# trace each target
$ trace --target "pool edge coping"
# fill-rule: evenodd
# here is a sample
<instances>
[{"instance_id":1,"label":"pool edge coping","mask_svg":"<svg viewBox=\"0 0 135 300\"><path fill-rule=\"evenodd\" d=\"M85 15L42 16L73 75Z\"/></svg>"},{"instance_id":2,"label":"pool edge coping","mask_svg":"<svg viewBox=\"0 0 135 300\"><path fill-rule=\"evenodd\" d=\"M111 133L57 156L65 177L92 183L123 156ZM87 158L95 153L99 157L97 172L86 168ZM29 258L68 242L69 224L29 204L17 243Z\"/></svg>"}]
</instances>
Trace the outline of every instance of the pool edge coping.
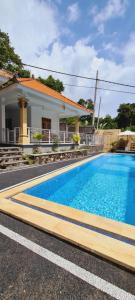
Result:
<instances>
[{"instance_id":1,"label":"pool edge coping","mask_svg":"<svg viewBox=\"0 0 135 300\"><path fill-rule=\"evenodd\" d=\"M60 215L67 215L66 211L68 208L69 212L68 216L69 218L69 214L71 219L74 219L72 214L76 213L78 221L80 221L80 216L77 215L80 214L84 216L85 216L85 220L84 224L88 224L92 225L91 222L95 222L94 223L94 227L96 224L97 228L105 229L109 232L112 232L131 239L135 240L135 228L134 226L119 222L92 214L81 211L74 208L70 208L70 207L46 200L47 202L48 208L45 208L53 212L58 213L57 211L59 210L61 211ZM0 199L2 202L0 201L0 211L2 211L2 206L3 200L4 200L11 201L7 199L13 198L12 197L23 202L22 199L20 200L20 195L27 196L29 195L21 193L26 189L30 187L34 186L44 181L52 178L65 172L73 169L99 157L104 155L106 153L102 153L91 157L87 158L78 162L76 162L70 165L56 170L51 172L44 175L38 176L39 177L34 179L34 178L27 181L11 188L10 187L3 191L0 191ZM41 205L43 209L44 200L40 199L41 198L34 197L38 203L37 203L41 208ZM105 224L105 223L109 223L109 229L107 230L107 228ZM31 204L28 200L23 203ZM123 230L129 234L127 234L121 232L121 230ZM36 226L35 222L29 224ZM57 205L57 209L54 210L54 203L56 207ZM61 208L65 210L63 214ZM113 225L115 225L117 229L114 229ZM12 216L16 218L16 215L12 215ZM26 219L22 220L26 223ZM96 222L97 223L98 221L99 225L97 226ZM87 219L93 219L90 221ZM10 216L10 212L9 210L9 214ZM8 210L7 213L8 215Z\"/></svg>"}]
</instances>

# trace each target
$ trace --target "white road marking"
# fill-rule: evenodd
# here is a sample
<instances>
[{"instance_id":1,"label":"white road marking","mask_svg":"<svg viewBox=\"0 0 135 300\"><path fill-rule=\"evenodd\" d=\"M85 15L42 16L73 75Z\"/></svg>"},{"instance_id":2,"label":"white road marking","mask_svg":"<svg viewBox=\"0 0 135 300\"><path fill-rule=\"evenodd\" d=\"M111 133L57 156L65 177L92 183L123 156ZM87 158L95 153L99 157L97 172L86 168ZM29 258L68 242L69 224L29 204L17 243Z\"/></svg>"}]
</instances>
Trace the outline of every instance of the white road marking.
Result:
<instances>
[{"instance_id":1,"label":"white road marking","mask_svg":"<svg viewBox=\"0 0 135 300\"><path fill-rule=\"evenodd\" d=\"M135 300L135 296L112 284L88 271L69 261L47 249L42 247L28 239L18 234L13 231L2 225L0 225L0 232L21 245L51 262L72 274L73 275L81 279L91 285L111 296L119 300Z\"/></svg>"}]
</instances>

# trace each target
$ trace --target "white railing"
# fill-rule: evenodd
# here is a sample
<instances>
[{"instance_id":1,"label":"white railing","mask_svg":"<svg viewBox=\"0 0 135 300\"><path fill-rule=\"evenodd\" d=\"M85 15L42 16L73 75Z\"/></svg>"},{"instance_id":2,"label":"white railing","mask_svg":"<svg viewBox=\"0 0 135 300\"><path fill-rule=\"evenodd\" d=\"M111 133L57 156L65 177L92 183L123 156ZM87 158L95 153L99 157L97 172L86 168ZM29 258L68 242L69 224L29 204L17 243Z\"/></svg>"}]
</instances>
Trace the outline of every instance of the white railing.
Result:
<instances>
[{"instance_id":1,"label":"white railing","mask_svg":"<svg viewBox=\"0 0 135 300\"><path fill-rule=\"evenodd\" d=\"M20 128L18 127L16 127L12 130L11 130L7 128L2 128L1 143L5 144L9 144L9 143L13 144L17 144L19 142Z\"/></svg>"},{"instance_id":2,"label":"white railing","mask_svg":"<svg viewBox=\"0 0 135 300\"><path fill-rule=\"evenodd\" d=\"M73 142L72 141L73 132L58 131L54 130L50 130L38 128L28 128L28 132L30 143L34 143L37 142L35 138L34 137L35 133L39 133L42 134L42 140L41 138L40 142L48 144L50 144L54 143L55 139L56 141L57 139L58 143L68 144Z\"/></svg>"},{"instance_id":3,"label":"white railing","mask_svg":"<svg viewBox=\"0 0 135 300\"><path fill-rule=\"evenodd\" d=\"M58 143L61 144L72 144L73 142L72 138L74 133L74 132L63 131L49 130L45 129L28 127L27 129L27 133L29 138L29 142L33 144L37 143L37 141L34 137L35 132L36 133L40 133L42 134L42 138L40 141L40 143L48 144L52 144L57 140ZM18 127L16 127L12 130L6 129L4 128L2 129L1 142L4 143L18 144L19 142L20 128ZM80 144L89 145L103 145L104 141L103 142L103 137L101 136L85 133L80 133Z\"/></svg>"},{"instance_id":4,"label":"white railing","mask_svg":"<svg viewBox=\"0 0 135 300\"><path fill-rule=\"evenodd\" d=\"M62 131L50 130L38 128L28 128L28 132L30 143L35 143L36 141L34 138L34 134L36 133L40 133L42 134L42 138L40 141L41 143L52 144L57 138L58 143L65 144L69 144L73 143L73 138L72 140L73 135L75 132ZM91 145L103 145L103 137L91 134L85 133L80 133L80 144Z\"/></svg>"}]
</instances>

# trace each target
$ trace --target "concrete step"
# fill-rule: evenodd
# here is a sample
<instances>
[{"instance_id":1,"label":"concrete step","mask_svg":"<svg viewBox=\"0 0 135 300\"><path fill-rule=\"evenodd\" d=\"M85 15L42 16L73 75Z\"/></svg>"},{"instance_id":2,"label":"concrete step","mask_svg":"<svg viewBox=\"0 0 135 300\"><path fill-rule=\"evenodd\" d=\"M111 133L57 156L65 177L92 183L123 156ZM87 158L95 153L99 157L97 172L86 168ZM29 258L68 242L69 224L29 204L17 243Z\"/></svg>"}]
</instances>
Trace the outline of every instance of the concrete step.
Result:
<instances>
[{"instance_id":1,"label":"concrete step","mask_svg":"<svg viewBox=\"0 0 135 300\"><path fill-rule=\"evenodd\" d=\"M22 165L29 163L25 160L19 160L17 161L12 161L8 162L0 163L0 167L1 169L11 166L19 165L17 166L21 165L24 166Z\"/></svg>"},{"instance_id":2,"label":"concrete step","mask_svg":"<svg viewBox=\"0 0 135 300\"><path fill-rule=\"evenodd\" d=\"M11 160L11 159L15 160L21 158L22 160L22 155L16 155L14 156L4 156L0 157L0 161L7 160Z\"/></svg>"},{"instance_id":3,"label":"concrete step","mask_svg":"<svg viewBox=\"0 0 135 300\"><path fill-rule=\"evenodd\" d=\"M5 152L12 151L14 152L15 151L19 151L23 150L19 147L0 147L0 153L3 152L7 151Z\"/></svg>"},{"instance_id":4,"label":"concrete step","mask_svg":"<svg viewBox=\"0 0 135 300\"><path fill-rule=\"evenodd\" d=\"M5 155L11 157L12 155L16 155L14 156L18 155L22 155L24 153L20 150L15 150L17 151L6 151L0 152L0 157L3 157Z\"/></svg>"}]
</instances>

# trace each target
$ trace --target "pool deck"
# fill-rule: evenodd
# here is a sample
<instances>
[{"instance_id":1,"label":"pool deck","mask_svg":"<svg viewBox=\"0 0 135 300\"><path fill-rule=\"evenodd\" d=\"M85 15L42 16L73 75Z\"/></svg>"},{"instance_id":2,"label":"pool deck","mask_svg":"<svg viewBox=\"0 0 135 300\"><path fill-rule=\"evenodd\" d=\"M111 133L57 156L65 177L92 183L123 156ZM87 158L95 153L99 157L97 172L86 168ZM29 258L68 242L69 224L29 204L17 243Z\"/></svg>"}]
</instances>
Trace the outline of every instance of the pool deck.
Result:
<instances>
[{"instance_id":1,"label":"pool deck","mask_svg":"<svg viewBox=\"0 0 135 300\"><path fill-rule=\"evenodd\" d=\"M96 278L93 284L88 283L88 280L82 280L79 274L75 276L70 272L65 271L65 267L59 267L53 262L49 261L38 255L27 249L16 241L6 236L6 234L0 233L0 247L1 251L0 260L2 271L0 274L1 288L1 294L2 299L46 299L50 300L55 299L65 300L70 299L80 300L87 299L134 299L135 292L134 275L133 273L121 268L117 265L112 263L107 260L94 255L92 252L88 252L83 249L65 241L51 235L44 231L32 226L25 222L21 222L21 216L12 217L6 214L0 213L0 225L4 226L9 229L21 235L31 241L54 252L64 259L68 260L68 263L73 262L77 268L79 266L88 272L87 277L92 274L96 275L101 283L95 287ZM66 210L66 215L62 207L52 202L51 208L49 202L44 206L43 200L39 199L38 202L31 206L32 199L24 198L20 191L19 194L14 196L16 203L11 201L10 205L14 211L15 205L24 209L23 214L24 220L28 215L30 209L34 214L34 219L36 213L48 218L48 222L53 219L50 219L49 213L57 219L57 216L63 212L63 220L59 220L63 226L66 218L72 219L72 212L77 222L83 218L83 222L88 224L92 222L92 226L97 225L98 220L91 218L84 213L73 209ZM78 161L74 161L70 161L52 164L40 167L34 167L30 169L21 170L0 174L0 179L1 187L5 188L18 183L49 172ZM108 286L108 293L104 292L102 280L105 280L106 289ZM70 221L70 225L80 227ZM59 224L57 223L55 229L59 230ZM86 235L86 229L81 227L81 231L84 230ZM24 200L25 206L20 205ZM63 231L65 231L66 226L64 226ZM134 236L129 236L133 240ZM17 213L20 214L20 208ZM70 237L72 239L72 231ZM100 243L98 238L98 245ZM115 248L116 243L112 249ZM126 292L128 294L122 294Z\"/></svg>"},{"instance_id":2,"label":"pool deck","mask_svg":"<svg viewBox=\"0 0 135 300\"><path fill-rule=\"evenodd\" d=\"M14 217L54 235L81 247L86 250L94 253L121 265L135 272L135 227L130 225L125 224L87 213L61 205L39 199L40 198L33 197L23 194L23 190L24 190L54 177L92 160L103 155L104 154L99 154L99 155L76 162L64 168L62 168L48 174L9 189L0 193L0 211L8 214ZM71 221L78 221L91 226L91 228L84 228L79 224L75 224ZM54 216L48 214L48 211L57 214ZM121 237L126 237L126 241L121 240ZM60 217L65 217L69 220L64 220ZM97 232L95 229L100 229L101 232ZM113 232L114 236L110 236ZM42 209L42 212L37 209ZM34 199L34 205L32 204ZM29 204L32 207L28 207Z\"/></svg>"}]
</instances>

